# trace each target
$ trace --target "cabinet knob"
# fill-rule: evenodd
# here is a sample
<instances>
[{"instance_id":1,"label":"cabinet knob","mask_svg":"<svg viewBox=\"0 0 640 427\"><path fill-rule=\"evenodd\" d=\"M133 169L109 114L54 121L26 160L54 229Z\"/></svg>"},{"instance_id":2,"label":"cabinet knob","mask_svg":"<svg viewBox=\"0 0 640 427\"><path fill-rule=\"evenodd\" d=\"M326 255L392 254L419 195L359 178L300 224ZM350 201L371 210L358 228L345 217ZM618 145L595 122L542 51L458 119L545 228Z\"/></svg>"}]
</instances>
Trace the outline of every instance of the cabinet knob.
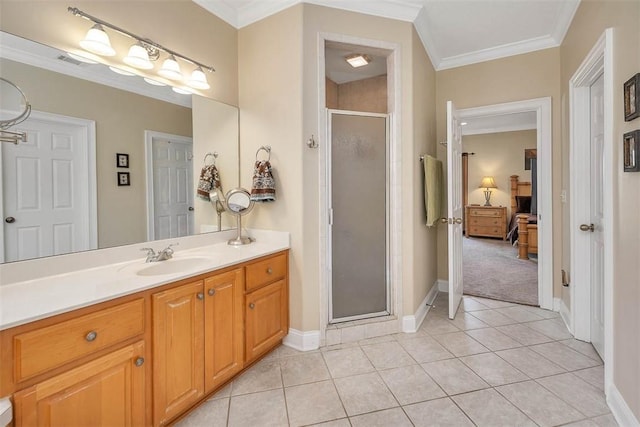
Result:
<instances>
[{"instance_id":1,"label":"cabinet knob","mask_svg":"<svg viewBox=\"0 0 640 427\"><path fill-rule=\"evenodd\" d=\"M266 274L271 274L273 273L273 269L270 267L268 267L266 271L268 273Z\"/></svg>"},{"instance_id":2,"label":"cabinet knob","mask_svg":"<svg viewBox=\"0 0 640 427\"><path fill-rule=\"evenodd\" d=\"M201 292L200 292L196 294L197 298L197 299L202 300L204 299L204 294Z\"/></svg>"},{"instance_id":3,"label":"cabinet knob","mask_svg":"<svg viewBox=\"0 0 640 427\"><path fill-rule=\"evenodd\" d=\"M250 303L249 306L250 309L254 309L255 308L255 304L254 303Z\"/></svg>"},{"instance_id":4,"label":"cabinet knob","mask_svg":"<svg viewBox=\"0 0 640 427\"><path fill-rule=\"evenodd\" d=\"M134 362L137 367L139 367L143 365L145 361L143 357L139 357L137 358L136 358L135 362Z\"/></svg>"},{"instance_id":5,"label":"cabinet knob","mask_svg":"<svg viewBox=\"0 0 640 427\"><path fill-rule=\"evenodd\" d=\"M97 332L93 331L90 331L85 337L86 341L90 342L94 341L97 337Z\"/></svg>"},{"instance_id":6,"label":"cabinet knob","mask_svg":"<svg viewBox=\"0 0 640 427\"><path fill-rule=\"evenodd\" d=\"M208 294L209 296L213 296L215 293L216 292L215 289L212 288L208 290Z\"/></svg>"}]
</instances>

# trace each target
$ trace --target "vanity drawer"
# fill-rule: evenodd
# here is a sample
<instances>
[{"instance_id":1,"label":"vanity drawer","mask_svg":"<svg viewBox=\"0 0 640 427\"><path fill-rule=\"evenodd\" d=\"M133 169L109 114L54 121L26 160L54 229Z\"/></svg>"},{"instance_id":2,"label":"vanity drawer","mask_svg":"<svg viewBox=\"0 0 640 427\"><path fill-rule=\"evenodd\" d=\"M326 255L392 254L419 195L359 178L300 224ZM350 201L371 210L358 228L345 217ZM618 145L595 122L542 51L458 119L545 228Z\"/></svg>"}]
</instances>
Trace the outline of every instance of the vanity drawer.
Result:
<instances>
[{"instance_id":1,"label":"vanity drawer","mask_svg":"<svg viewBox=\"0 0 640 427\"><path fill-rule=\"evenodd\" d=\"M246 275L245 290L248 292L268 284L285 277L287 270L287 254L281 254L247 265L246 268Z\"/></svg>"},{"instance_id":2,"label":"vanity drawer","mask_svg":"<svg viewBox=\"0 0 640 427\"><path fill-rule=\"evenodd\" d=\"M144 299L138 299L130 302L79 317L47 327L16 335L13 340L14 346L15 380L19 382L31 377L127 339L144 333Z\"/></svg>"}]
</instances>

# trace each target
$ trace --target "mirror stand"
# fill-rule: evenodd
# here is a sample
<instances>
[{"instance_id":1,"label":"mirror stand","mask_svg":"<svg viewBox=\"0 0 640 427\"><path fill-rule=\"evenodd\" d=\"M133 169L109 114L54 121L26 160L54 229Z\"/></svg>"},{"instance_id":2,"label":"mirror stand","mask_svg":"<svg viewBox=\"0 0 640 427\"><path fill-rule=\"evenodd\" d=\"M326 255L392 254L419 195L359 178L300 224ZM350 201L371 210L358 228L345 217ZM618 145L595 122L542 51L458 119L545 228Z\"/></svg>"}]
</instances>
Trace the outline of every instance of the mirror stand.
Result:
<instances>
[{"instance_id":1,"label":"mirror stand","mask_svg":"<svg viewBox=\"0 0 640 427\"><path fill-rule=\"evenodd\" d=\"M218 216L218 227L221 228L220 216L222 212L226 210L230 214L236 216L236 227L237 233L236 238L228 240L228 245L237 246L248 244L256 240L242 235L241 217L247 214L252 210L254 203L250 197L250 193L244 189L240 188L236 188L231 190L223 197L221 189L218 188L210 193L210 201L215 205Z\"/></svg>"},{"instance_id":2,"label":"mirror stand","mask_svg":"<svg viewBox=\"0 0 640 427\"><path fill-rule=\"evenodd\" d=\"M251 243L255 241L256 240L252 238L247 236L242 236L241 219L241 215L237 215L236 220L237 218L237 234L236 238L228 240L228 245L237 246L243 245Z\"/></svg>"}]
</instances>

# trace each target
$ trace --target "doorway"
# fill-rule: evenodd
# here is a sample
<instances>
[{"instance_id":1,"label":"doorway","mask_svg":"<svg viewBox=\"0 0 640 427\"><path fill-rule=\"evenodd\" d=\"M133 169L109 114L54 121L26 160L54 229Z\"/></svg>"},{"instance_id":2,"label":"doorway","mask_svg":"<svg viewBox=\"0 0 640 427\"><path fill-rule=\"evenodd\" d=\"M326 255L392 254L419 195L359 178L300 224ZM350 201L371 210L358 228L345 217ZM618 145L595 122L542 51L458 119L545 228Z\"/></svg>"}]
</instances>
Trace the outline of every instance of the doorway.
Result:
<instances>
[{"instance_id":1,"label":"doorway","mask_svg":"<svg viewBox=\"0 0 640 427\"><path fill-rule=\"evenodd\" d=\"M330 270L330 323L334 323L389 315L388 244L389 227L388 218L388 116L384 114L363 113L337 110L328 110L331 140L326 168L331 183L328 189L330 204L329 234Z\"/></svg>"},{"instance_id":2,"label":"doorway","mask_svg":"<svg viewBox=\"0 0 640 427\"><path fill-rule=\"evenodd\" d=\"M192 235L194 231L194 203L193 166L193 145L192 138L150 131L145 131L146 168L147 172L147 236L148 240L166 239Z\"/></svg>"},{"instance_id":3,"label":"doorway","mask_svg":"<svg viewBox=\"0 0 640 427\"><path fill-rule=\"evenodd\" d=\"M1 153L2 175L0 183L2 194L0 198L3 226L0 231L3 244L0 250L0 262L9 262L62 254L97 248L97 223L95 122L88 120L48 113L32 111L30 117L15 129L27 133L27 141L17 144L3 143Z\"/></svg>"}]
</instances>

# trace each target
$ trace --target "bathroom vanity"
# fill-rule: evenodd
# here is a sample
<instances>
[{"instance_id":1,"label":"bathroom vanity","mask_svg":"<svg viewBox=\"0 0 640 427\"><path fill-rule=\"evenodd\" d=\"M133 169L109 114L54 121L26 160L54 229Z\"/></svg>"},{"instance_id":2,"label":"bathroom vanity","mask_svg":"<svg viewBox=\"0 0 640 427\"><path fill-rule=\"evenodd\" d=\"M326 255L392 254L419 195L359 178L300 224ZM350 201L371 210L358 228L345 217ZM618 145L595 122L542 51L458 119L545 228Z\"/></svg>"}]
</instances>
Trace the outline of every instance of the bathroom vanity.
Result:
<instances>
[{"instance_id":1,"label":"bathroom vanity","mask_svg":"<svg viewBox=\"0 0 640 427\"><path fill-rule=\"evenodd\" d=\"M288 244L253 244L241 249L218 243L210 246L179 252L171 260L146 264L139 260L94 268L51 278L47 287L42 285L47 279L9 285L3 289L2 309L10 307L7 297L22 305L34 297L35 307L24 310L21 318L14 313L3 314L0 335L0 396L13 396L15 426L46 425L164 425L178 418L279 344L288 331ZM69 283L80 293L93 294L82 303L73 296L55 294ZM41 307L49 298L53 311L64 311L59 300L83 307L53 315ZM28 295L19 296L13 286L24 286ZM111 287L113 299L99 293Z\"/></svg>"}]
</instances>

